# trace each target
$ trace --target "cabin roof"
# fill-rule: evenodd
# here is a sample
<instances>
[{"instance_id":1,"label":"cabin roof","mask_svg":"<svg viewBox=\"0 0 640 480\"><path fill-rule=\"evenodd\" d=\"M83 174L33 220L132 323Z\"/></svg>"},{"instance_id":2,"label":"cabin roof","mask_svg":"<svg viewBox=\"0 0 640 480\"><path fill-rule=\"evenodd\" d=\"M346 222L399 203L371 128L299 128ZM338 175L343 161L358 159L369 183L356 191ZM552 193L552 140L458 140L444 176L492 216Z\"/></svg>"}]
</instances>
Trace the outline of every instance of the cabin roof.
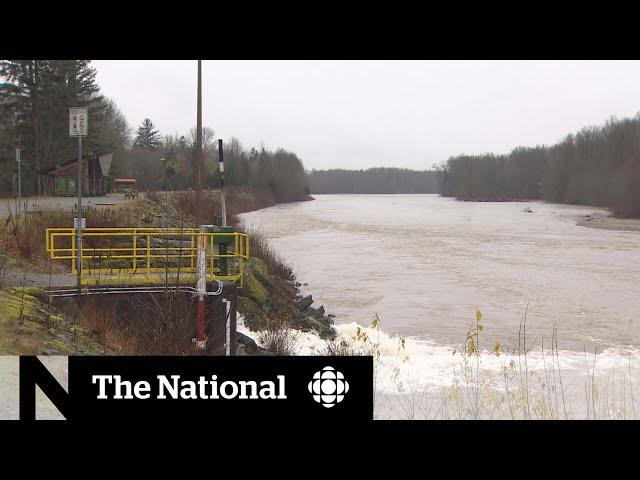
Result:
<instances>
[{"instance_id":1,"label":"cabin roof","mask_svg":"<svg viewBox=\"0 0 640 480\"><path fill-rule=\"evenodd\" d=\"M50 166L40 170L40 174L47 175L54 175L59 172L76 166L78 161L77 156L72 159L65 161L61 163ZM100 156L92 152L89 152L82 155L83 162L98 161Z\"/></svg>"}]
</instances>

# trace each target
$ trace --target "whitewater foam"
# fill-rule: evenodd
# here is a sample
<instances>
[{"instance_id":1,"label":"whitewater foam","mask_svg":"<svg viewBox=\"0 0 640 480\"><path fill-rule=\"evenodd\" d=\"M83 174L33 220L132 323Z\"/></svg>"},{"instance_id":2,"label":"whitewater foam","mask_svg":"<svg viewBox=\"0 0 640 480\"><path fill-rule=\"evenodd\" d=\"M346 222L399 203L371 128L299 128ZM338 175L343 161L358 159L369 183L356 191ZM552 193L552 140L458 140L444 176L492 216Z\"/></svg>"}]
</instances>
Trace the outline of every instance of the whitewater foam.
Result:
<instances>
[{"instance_id":1,"label":"whitewater foam","mask_svg":"<svg viewBox=\"0 0 640 480\"><path fill-rule=\"evenodd\" d=\"M389 394L439 389L453 384L465 360L462 346L441 345L425 339L406 338L390 335L378 328L366 327L353 322L336 325L337 341L357 342L358 333L368 336L376 362L376 391ZM640 356L638 350L631 347L607 348L598 353L561 350L552 355L550 349L528 351L526 358L526 369L532 375L542 375L553 368L562 371L567 388L579 388L589 376L601 378L616 371L627 374L636 379L640 379ZM484 372L500 375L507 369L523 369L524 356L511 353L494 354L488 351L482 351L474 363ZM318 355L326 349L326 342L313 332L297 332L296 355ZM239 315L238 330L246 335L258 337L248 330Z\"/></svg>"}]
</instances>

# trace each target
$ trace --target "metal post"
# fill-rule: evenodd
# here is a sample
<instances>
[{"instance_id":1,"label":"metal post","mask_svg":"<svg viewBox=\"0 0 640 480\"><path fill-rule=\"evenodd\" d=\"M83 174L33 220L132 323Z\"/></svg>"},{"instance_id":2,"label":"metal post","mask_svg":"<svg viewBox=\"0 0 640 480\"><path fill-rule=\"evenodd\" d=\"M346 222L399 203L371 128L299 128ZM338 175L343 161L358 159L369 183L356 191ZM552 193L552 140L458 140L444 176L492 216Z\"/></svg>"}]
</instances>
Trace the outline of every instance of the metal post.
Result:
<instances>
[{"instance_id":1,"label":"metal post","mask_svg":"<svg viewBox=\"0 0 640 480\"><path fill-rule=\"evenodd\" d=\"M219 154L219 174L220 186L221 202L221 206L222 226L227 226L226 207L225 201L224 186L224 170L223 147L223 140L219 138L218 142Z\"/></svg>"},{"instance_id":2,"label":"metal post","mask_svg":"<svg viewBox=\"0 0 640 480\"><path fill-rule=\"evenodd\" d=\"M78 138L78 153L77 176L77 215L74 227L76 231L76 263L77 283L78 293L80 293L81 287L82 259L82 230L83 226L82 219L82 137L88 135L88 109L83 107L73 107L69 109L69 136Z\"/></svg>"},{"instance_id":3,"label":"metal post","mask_svg":"<svg viewBox=\"0 0 640 480\"><path fill-rule=\"evenodd\" d=\"M81 287L82 252L82 137L78 135L78 154L77 177L77 204L76 237L76 260L77 282L77 287L79 291Z\"/></svg>"},{"instance_id":4,"label":"metal post","mask_svg":"<svg viewBox=\"0 0 640 480\"><path fill-rule=\"evenodd\" d=\"M230 301L229 324L229 334L228 341L230 346L229 353L232 357L237 355L237 288L235 284L230 288L230 295L229 293Z\"/></svg>"},{"instance_id":5,"label":"metal post","mask_svg":"<svg viewBox=\"0 0 640 480\"><path fill-rule=\"evenodd\" d=\"M222 282L222 290L220 295L211 298L211 303L209 311L210 319L210 324L207 326L210 333L210 339L211 343L209 350L214 356L225 356L228 341L227 326L227 303L229 282Z\"/></svg>"},{"instance_id":6,"label":"metal post","mask_svg":"<svg viewBox=\"0 0 640 480\"><path fill-rule=\"evenodd\" d=\"M21 199L21 150L20 148L16 148L16 156L18 175L17 189L18 197L18 201L16 211L16 215L20 215Z\"/></svg>"},{"instance_id":7,"label":"metal post","mask_svg":"<svg viewBox=\"0 0 640 480\"><path fill-rule=\"evenodd\" d=\"M231 343L230 339L231 335L230 330L230 314L231 310L230 299L226 298L222 300L225 306L224 311L225 333L225 356L231 356Z\"/></svg>"}]
</instances>

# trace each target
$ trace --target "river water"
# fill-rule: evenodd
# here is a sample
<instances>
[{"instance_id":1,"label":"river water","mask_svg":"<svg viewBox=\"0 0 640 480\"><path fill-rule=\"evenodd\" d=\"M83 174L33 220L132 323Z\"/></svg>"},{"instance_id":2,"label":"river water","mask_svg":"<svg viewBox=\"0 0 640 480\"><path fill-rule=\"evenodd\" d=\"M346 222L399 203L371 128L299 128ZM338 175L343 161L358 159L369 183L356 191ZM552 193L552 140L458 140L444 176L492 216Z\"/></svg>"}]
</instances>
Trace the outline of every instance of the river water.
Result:
<instances>
[{"instance_id":1,"label":"river water","mask_svg":"<svg viewBox=\"0 0 640 480\"><path fill-rule=\"evenodd\" d=\"M303 289L335 316L339 330L368 325L376 313L380 318L382 331L392 339L407 338L413 342L411 351L418 376L442 379L447 375L435 367L437 354L447 356L460 349L479 309L483 315L480 349L490 351L498 341L505 351L517 349L525 319L527 349L536 350L550 344L555 325L559 347L567 364L585 362L586 354L598 353L602 362L640 368L637 353L640 349L640 233L585 228L575 225L580 217L603 209L538 202L462 202L433 195L316 195L314 201L280 205L242 215L245 226L262 231L272 245L293 267L299 281L308 283ZM432 360L421 365L416 357L427 355Z\"/></svg>"}]
</instances>

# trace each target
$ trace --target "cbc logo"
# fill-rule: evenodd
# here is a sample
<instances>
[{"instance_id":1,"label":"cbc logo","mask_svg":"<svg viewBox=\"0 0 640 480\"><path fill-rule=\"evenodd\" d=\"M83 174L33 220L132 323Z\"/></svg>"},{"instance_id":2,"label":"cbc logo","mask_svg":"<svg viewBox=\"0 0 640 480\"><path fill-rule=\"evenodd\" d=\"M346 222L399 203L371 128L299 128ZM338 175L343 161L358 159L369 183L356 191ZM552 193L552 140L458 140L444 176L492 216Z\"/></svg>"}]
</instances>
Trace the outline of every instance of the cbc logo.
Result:
<instances>
[{"instance_id":1,"label":"cbc logo","mask_svg":"<svg viewBox=\"0 0 640 480\"><path fill-rule=\"evenodd\" d=\"M344 395L349 391L349 383L344 379L344 375L340 372L335 370L333 367L327 366L313 375L313 380L309 382L308 387L309 392L313 395L314 400L328 409L344 400Z\"/></svg>"}]
</instances>

